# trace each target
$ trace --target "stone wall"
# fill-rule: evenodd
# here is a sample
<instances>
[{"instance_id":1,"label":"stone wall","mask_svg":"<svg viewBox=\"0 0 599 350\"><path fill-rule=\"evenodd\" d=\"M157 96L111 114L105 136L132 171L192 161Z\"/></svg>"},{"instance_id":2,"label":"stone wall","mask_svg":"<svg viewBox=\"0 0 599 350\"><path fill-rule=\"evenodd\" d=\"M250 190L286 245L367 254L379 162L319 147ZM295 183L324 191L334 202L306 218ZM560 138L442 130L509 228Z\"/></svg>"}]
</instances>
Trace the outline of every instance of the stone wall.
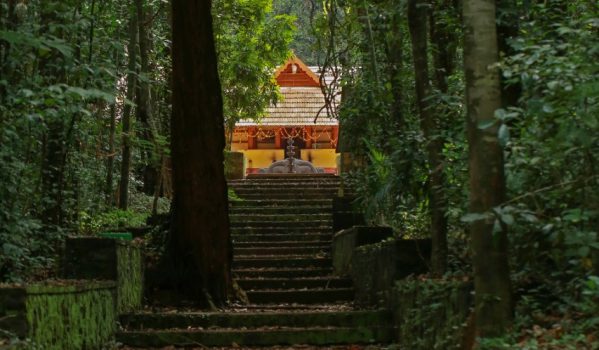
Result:
<instances>
[{"instance_id":1,"label":"stone wall","mask_svg":"<svg viewBox=\"0 0 599 350\"><path fill-rule=\"evenodd\" d=\"M0 287L0 328L9 332L21 338L28 338L32 343L25 348L55 350L100 349L105 345L113 340L117 318L115 303L116 283L109 281L54 281L50 283L31 285L26 287L10 286Z\"/></svg>"},{"instance_id":2,"label":"stone wall","mask_svg":"<svg viewBox=\"0 0 599 350\"><path fill-rule=\"evenodd\" d=\"M391 292L388 305L394 315L395 323L398 330L396 335L400 348L415 350L454 350L462 349L464 344L468 340L464 333L466 329L465 325L473 305L473 284L467 281L457 280L437 280L410 278L398 282Z\"/></svg>"},{"instance_id":3,"label":"stone wall","mask_svg":"<svg viewBox=\"0 0 599 350\"><path fill-rule=\"evenodd\" d=\"M89 237L83 238L68 238L66 242L64 265L64 278L75 279L112 280L117 282L117 313L122 313L134 311L142 307L143 297L144 271L144 256L142 248L130 242L112 239Z\"/></svg>"},{"instance_id":4,"label":"stone wall","mask_svg":"<svg viewBox=\"0 0 599 350\"><path fill-rule=\"evenodd\" d=\"M396 281L411 275L426 273L429 265L431 250L431 239L421 240L389 240L374 244L366 245L356 248L353 253L351 267L351 274L354 284L356 295L355 300L357 304L362 306L384 304L390 290Z\"/></svg>"},{"instance_id":5,"label":"stone wall","mask_svg":"<svg viewBox=\"0 0 599 350\"><path fill-rule=\"evenodd\" d=\"M225 176L227 180L231 180L242 179L245 177L245 157L244 153L240 152L235 152L225 151L224 153L225 163L224 167L225 171Z\"/></svg>"},{"instance_id":6,"label":"stone wall","mask_svg":"<svg viewBox=\"0 0 599 350\"><path fill-rule=\"evenodd\" d=\"M393 230L389 227L377 226L355 226L339 231L334 235L332 245L332 256L334 271L336 275L350 275L352 258L355 248L361 246L380 242L393 236Z\"/></svg>"}]
</instances>

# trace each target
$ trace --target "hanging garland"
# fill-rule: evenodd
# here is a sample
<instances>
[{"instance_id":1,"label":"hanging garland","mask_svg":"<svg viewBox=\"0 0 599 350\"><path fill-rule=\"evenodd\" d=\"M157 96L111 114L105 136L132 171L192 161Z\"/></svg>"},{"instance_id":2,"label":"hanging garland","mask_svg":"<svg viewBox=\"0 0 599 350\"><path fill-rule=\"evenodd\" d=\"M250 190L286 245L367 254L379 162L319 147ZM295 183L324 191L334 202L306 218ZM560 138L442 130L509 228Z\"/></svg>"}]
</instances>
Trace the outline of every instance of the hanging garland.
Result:
<instances>
[{"instance_id":1,"label":"hanging garland","mask_svg":"<svg viewBox=\"0 0 599 350\"><path fill-rule=\"evenodd\" d=\"M327 135L330 142L333 147L336 147L338 138L333 138L333 135L330 130L324 129L317 133L312 130L308 130L306 126L300 128L298 127L290 128L291 132L287 128L267 129L257 128L255 132L251 133L249 129L245 128L236 130L234 133L238 138L240 144L242 138L256 138L260 141L270 138L275 138L278 134L283 138L301 139L306 142L308 141L317 142L323 135Z\"/></svg>"}]
</instances>

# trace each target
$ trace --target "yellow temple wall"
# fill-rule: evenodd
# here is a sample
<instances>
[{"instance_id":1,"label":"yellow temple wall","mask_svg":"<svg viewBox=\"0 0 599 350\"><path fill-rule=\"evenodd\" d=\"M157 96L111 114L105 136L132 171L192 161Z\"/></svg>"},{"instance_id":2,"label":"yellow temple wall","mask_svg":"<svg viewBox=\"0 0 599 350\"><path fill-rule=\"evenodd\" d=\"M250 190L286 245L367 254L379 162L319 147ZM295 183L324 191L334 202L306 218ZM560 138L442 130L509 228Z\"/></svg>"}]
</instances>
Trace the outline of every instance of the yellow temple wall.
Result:
<instances>
[{"instance_id":1,"label":"yellow temple wall","mask_svg":"<svg viewBox=\"0 0 599 350\"><path fill-rule=\"evenodd\" d=\"M249 168L266 168L271 165L273 161L284 160L284 150L280 149L255 149L251 150L243 149L234 149L232 150L244 153L246 160L245 164ZM310 160L315 167L330 168L337 168L337 155L334 149L301 149L301 159L306 161Z\"/></svg>"},{"instance_id":2,"label":"yellow temple wall","mask_svg":"<svg viewBox=\"0 0 599 350\"><path fill-rule=\"evenodd\" d=\"M330 168L336 168L337 166L336 158L337 156L335 149L304 149L300 151L302 160L310 161L315 167Z\"/></svg>"}]
</instances>

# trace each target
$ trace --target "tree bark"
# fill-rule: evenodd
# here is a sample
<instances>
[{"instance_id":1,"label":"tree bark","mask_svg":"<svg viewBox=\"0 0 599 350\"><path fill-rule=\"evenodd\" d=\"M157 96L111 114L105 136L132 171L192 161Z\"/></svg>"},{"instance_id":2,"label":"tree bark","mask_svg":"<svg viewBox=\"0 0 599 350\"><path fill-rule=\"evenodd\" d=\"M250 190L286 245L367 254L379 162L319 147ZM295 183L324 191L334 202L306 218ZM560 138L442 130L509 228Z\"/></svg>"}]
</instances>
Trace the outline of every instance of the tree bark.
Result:
<instances>
[{"instance_id":1,"label":"tree bark","mask_svg":"<svg viewBox=\"0 0 599 350\"><path fill-rule=\"evenodd\" d=\"M464 61L466 84L467 128L469 147L470 197L469 212L486 215L495 207L501 205L505 198L505 187L503 153L498 137L498 124L481 130L478 125L495 120L494 111L501 107L501 93L498 69L495 65L498 61L498 55L494 0L463 0L464 36ZM507 231L505 225L494 225L495 219L491 214L482 219L473 221L470 226L471 246L474 271L475 293L475 306L477 335L481 337L493 337L503 335L512 323L513 314L511 290L507 253Z\"/></svg>"},{"instance_id":2,"label":"tree bark","mask_svg":"<svg viewBox=\"0 0 599 350\"><path fill-rule=\"evenodd\" d=\"M153 155L156 151L156 147L154 135L155 133L152 126L152 113L151 92L149 80L150 78L150 69L149 60L150 46L149 31L150 23L147 23L149 17L147 8L144 0L135 0L135 4L137 16L139 39L140 73L143 78L138 83L138 87L136 117L140 124L140 137L148 145L142 149L145 160L143 171L144 184L143 189L144 193L149 195L154 193L154 189L158 180L158 174L160 165L157 160Z\"/></svg>"},{"instance_id":3,"label":"tree bark","mask_svg":"<svg viewBox=\"0 0 599 350\"><path fill-rule=\"evenodd\" d=\"M112 195L113 191L113 181L114 161L115 145L116 123L116 102L111 106L110 117L109 135L108 146L108 152L106 164L106 172L105 197L105 201L107 206L112 206L114 199Z\"/></svg>"},{"instance_id":4,"label":"tree bark","mask_svg":"<svg viewBox=\"0 0 599 350\"><path fill-rule=\"evenodd\" d=\"M225 180L223 151L225 146L224 123L221 90L217 67L217 59L213 35L211 12L211 1L172 0L173 49L173 90L171 132L171 151L173 171L173 187L174 191L171 246L173 258L184 264L188 262L192 268L187 280L188 288L200 293L217 304L225 303L231 290L231 270L232 251L229 227L227 185Z\"/></svg>"},{"instance_id":5,"label":"tree bark","mask_svg":"<svg viewBox=\"0 0 599 350\"><path fill-rule=\"evenodd\" d=\"M46 130L41 171L41 190L42 206L40 218L46 229L52 229L62 224L65 217L63 205L68 145L67 126L63 120L68 118L65 114L46 118ZM45 83L49 85L59 83L64 83L66 79L65 61L58 53L53 53L40 59L39 66L40 75L45 78ZM64 10L71 4L64 4L54 0L50 6L44 7L40 14L42 32L47 32L52 24L63 24L64 18L57 13ZM65 35L63 30L57 30L54 34L61 39Z\"/></svg>"},{"instance_id":6,"label":"tree bark","mask_svg":"<svg viewBox=\"0 0 599 350\"><path fill-rule=\"evenodd\" d=\"M391 29L387 43L387 48L386 53L389 67L388 68L388 72L391 85L392 100L390 113L398 131L403 130L404 120L402 113L402 97L401 72L403 61L403 34L400 28L402 13L395 8L398 6L398 1L392 0L392 11L390 22Z\"/></svg>"},{"instance_id":7,"label":"tree bark","mask_svg":"<svg viewBox=\"0 0 599 350\"><path fill-rule=\"evenodd\" d=\"M129 27L128 62L126 101L123 112L122 129L122 155L120 179L119 194L119 208L123 210L128 210L129 188L129 179L131 164L131 140L133 132L131 128L131 112L132 108L131 103L134 97L137 81L135 74L137 57L137 15L131 12Z\"/></svg>"},{"instance_id":8,"label":"tree bark","mask_svg":"<svg viewBox=\"0 0 599 350\"><path fill-rule=\"evenodd\" d=\"M432 91L429 78L427 36L428 8L425 0L409 0L408 5L408 18L413 50L417 102L421 121L421 128L427 143L427 154L430 174L428 184L429 209L431 217L431 236L432 240L431 271L434 275L444 275L447 265L447 221L446 214L447 202L445 192L445 182L443 168L443 158L442 153L444 141L438 132L436 119L433 114L433 107L430 99Z\"/></svg>"}]
</instances>

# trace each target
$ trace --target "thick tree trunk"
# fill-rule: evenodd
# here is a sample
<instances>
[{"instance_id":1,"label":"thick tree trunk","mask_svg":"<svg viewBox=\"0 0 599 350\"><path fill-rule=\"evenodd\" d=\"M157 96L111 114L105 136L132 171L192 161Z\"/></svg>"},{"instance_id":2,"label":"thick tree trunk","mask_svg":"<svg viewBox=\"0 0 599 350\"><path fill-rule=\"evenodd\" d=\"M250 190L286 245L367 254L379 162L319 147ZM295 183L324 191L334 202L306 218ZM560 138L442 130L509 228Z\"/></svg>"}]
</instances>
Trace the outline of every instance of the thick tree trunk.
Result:
<instances>
[{"instance_id":1,"label":"thick tree trunk","mask_svg":"<svg viewBox=\"0 0 599 350\"><path fill-rule=\"evenodd\" d=\"M172 0L173 51L173 111L171 125L171 151L173 170L173 187L174 191L172 227L171 254L181 262L190 262L192 270L187 281L189 289L201 292L216 304L225 303L231 290L231 271L232 250L229 227L227 189L224 173L224 123L221 90L217 69L217 60L213 35L210 1Z\"/></svg>"},{"instance_id":2,"label":"thick tree trunk","mask_svg":"<svg viewBox=\"0 0 599 350\"><path fill-rule=\"evenodd\" d=\"M428 11L424 0L410 0L408 4L408 16L414 62L417 104L420 114L422 131L427 141L427 152L430 175L428 183L429 208L431 217L431 228L432 248L431 261L432 273L436 275L444 275L447 264L447 223L446 212L447 202L445 194L442 150L444 142L439 134L430 99L432 89L429 80L427 38L427 23Z\"/></svg>"},{"instance_id":3,"label":"thick tree trunk","mask_svg":"<svg viewBox=\"0 0 599 350\"><path fill-rule=\"evenodd\" d=\"M122 155L119 192L119 208L125 210L128 208L129 191L129 178L131 166L131 141L133 132L131 126L131 113L132 107L130 103L134 97L137 81L135 74L137 57L137 17L135 13L132 13L130 18L129 29L128 60L127 86L126 97L127 101L124 107L122 123Z\"/></svg>"},{"instance_id":4,"label":"thick tree trunk","mask_svg":"<svg viewBox=\"0 0 599 350\"><path fill-rule=\"evenodd\" d=\"M494 111L501 107L501 94L498 70L494 65L498 62L498 55L495 16L495 0L464 0L463 6L464 28L464 63L466 78L467 125L469 146L470 196L469 212L486 215L495 207L500 205L505 199L505 184L503 162L503 152L498 139L498 125L482 129L478 126L494 119ZM488 217L474 221L470 227L475 286L475 306L477 334L481 337L501 336L511 325L513 316L511 289L507 253L507 231L504 225L495 225L493 214Z\"/></svg>"}]
</instances>

